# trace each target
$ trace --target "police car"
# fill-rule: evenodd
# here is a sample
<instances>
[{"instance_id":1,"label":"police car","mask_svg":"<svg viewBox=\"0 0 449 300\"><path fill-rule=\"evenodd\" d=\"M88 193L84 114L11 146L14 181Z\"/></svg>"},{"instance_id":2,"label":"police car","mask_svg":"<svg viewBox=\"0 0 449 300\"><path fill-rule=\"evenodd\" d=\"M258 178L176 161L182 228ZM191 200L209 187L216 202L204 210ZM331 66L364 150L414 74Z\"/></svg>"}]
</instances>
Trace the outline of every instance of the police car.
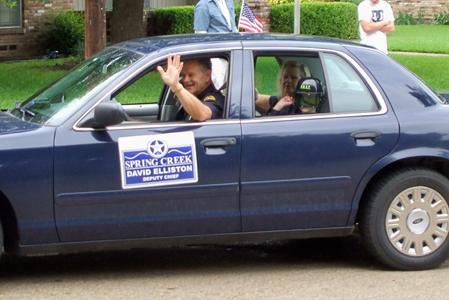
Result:
<instances>
[{"instance_id":1,"label":"police car","mask_svg":"<svg viewBox=\"0 0 449 300\"><path fill-rule=\"evenodd\" d=\"M226 243L341 236L360 234L368 250L391 269L416 270L433 268L445 261L449 253L449 107L444 99L408 70L378 50L357 43L318 37L272 34L236 34L162 36L135 40L114 45L84 62L44 89L0 115L0 243L8 254L29 255L191 244ZM166 64L168 54L179 53L182 60L208 57L221 63L220 70L213 70L214 85L226 96L223 117L202 122L174 118L182 107L176 96L164 83L156 68ZM277 74L283 62L291 60L307 65L311 73L306 89L313 89L321 108L314 113L270 116L255 107L256 92L277 95ZM307 92L298 88L296 95Z\"/></svg>"}]
</instances>

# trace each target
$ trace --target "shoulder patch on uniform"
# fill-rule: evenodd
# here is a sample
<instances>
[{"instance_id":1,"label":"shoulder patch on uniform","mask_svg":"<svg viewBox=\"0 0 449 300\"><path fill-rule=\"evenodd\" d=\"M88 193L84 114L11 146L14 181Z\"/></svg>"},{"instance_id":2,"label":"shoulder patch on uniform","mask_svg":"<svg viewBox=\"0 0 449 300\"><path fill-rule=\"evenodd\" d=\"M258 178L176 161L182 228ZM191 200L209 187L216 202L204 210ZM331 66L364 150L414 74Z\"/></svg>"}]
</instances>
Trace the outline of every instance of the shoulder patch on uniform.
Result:
<instances>
[{"instance_id":1,"label":"shoulder patch on uniform","mask_svg":"<svg viewBox=\"0 0 449 300\"><path fill-rule=\"evenodd\" d=\"M206 97L205 97L203 101L216 101L216 100L215 96L211 95L210 95Z\"/></svg>"}]
</instances>

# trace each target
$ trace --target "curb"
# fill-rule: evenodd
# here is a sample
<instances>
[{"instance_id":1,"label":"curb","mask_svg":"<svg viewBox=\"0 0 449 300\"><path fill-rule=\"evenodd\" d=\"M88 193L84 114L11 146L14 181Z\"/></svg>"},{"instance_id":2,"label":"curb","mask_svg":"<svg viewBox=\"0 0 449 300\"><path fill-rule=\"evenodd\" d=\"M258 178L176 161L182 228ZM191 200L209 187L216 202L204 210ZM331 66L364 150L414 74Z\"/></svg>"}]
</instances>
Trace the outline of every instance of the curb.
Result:
<instances>
[{"instance_id":1,"label":"curb","mask_svg":"<svg viewBox=\"0 0 449 300\"><path fill-rule=\"evenodd\" d=\"M393 51L388 51L388 54L395 54L410 55L414 55L431 56L448 56L449 58L449 54L439 53L429 53L415 52L411 52Z\"/></svg>"}]
</instances>

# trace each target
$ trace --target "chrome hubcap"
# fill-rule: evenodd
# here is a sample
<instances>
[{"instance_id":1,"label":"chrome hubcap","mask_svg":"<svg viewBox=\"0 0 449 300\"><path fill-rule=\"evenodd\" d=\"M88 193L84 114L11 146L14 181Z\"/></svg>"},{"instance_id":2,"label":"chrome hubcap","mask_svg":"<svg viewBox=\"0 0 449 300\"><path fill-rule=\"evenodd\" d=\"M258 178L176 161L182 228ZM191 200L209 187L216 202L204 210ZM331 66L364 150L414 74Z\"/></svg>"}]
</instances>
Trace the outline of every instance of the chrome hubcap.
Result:
<instances>
[{"instance_id":1,"label":"chrome hubcap","mask_svg":"<svg viewBox=\"0 0 449 300\"><path fill-rule=\"evenodd\" d=\"M449 209L447 201L437 192L429 187L418 186L406 190L400 193L393 201L388 209L386 219L386 230L390 242L397 250L406 255L411 256L425 256L437 250L443 243L448 236L449 224Z\"/></svg>"},{"instance_id":2,"label":"chrome hubcap","mask_svg":"<svg viewBox=\"0 0 449 300\"><path fill-rule=\"evenodd\" d=\"M428 214L425 210L418 208L417 209L413 209L411 213L408 215L407 220L407 227L409 231L415 234L421 234L425 232L428 228L430 223L430 218Z\"/></svg>"}]
</instances>

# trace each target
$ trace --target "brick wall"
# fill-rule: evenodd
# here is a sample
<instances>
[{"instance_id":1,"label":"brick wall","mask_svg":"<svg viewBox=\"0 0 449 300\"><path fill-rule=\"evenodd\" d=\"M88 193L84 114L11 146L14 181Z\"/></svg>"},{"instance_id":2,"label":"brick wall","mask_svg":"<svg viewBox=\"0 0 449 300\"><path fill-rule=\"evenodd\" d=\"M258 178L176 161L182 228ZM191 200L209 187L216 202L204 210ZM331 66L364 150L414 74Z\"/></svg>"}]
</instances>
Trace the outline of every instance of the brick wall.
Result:
<instances>
[{"instance_id":1,"label":"brick wall","mask_svg":"<svg viewBox=\"0 0 449 300\"><path fill-rule=\"evenodd\" d=\"M449 11L449 0L390 0L385 0L392 5L394 15L397 16L400 11L408 14L413 13L413 16L417 19L419 10L424 9L424 18L426 23L430 23L434 21L434 15L443 11Z\"/></svg>"},{"instance_id":2,"label":"brick wall","mask_svg":"<svg viewBox=\"0 0 449 300\"><path fill-rule=\"evenodd\" d=\"M245 3L247 3L256 15L258 17L262 20L264 32L269 32L270 30L270 22L269 17L271 9L271 4L269 3L265 0L246 0Z\"/></svg>"},{"instance_id":3,"label":"brick wall","mask_svg":"<svg viewBox=\"0 0 449 300\"><path fill-rule=\"evenodd\" d=\"M24 58L45 55L45 51L38 51L37 37L39 33L39 25L42 20L43 22L50 11L57 12L61 10L73 10L73 0L50 0L49 3L45 3L45 1L23 0L22 28L0 28L0 60L14 57L15 58Z\"/></svg>"}]
</instances>

